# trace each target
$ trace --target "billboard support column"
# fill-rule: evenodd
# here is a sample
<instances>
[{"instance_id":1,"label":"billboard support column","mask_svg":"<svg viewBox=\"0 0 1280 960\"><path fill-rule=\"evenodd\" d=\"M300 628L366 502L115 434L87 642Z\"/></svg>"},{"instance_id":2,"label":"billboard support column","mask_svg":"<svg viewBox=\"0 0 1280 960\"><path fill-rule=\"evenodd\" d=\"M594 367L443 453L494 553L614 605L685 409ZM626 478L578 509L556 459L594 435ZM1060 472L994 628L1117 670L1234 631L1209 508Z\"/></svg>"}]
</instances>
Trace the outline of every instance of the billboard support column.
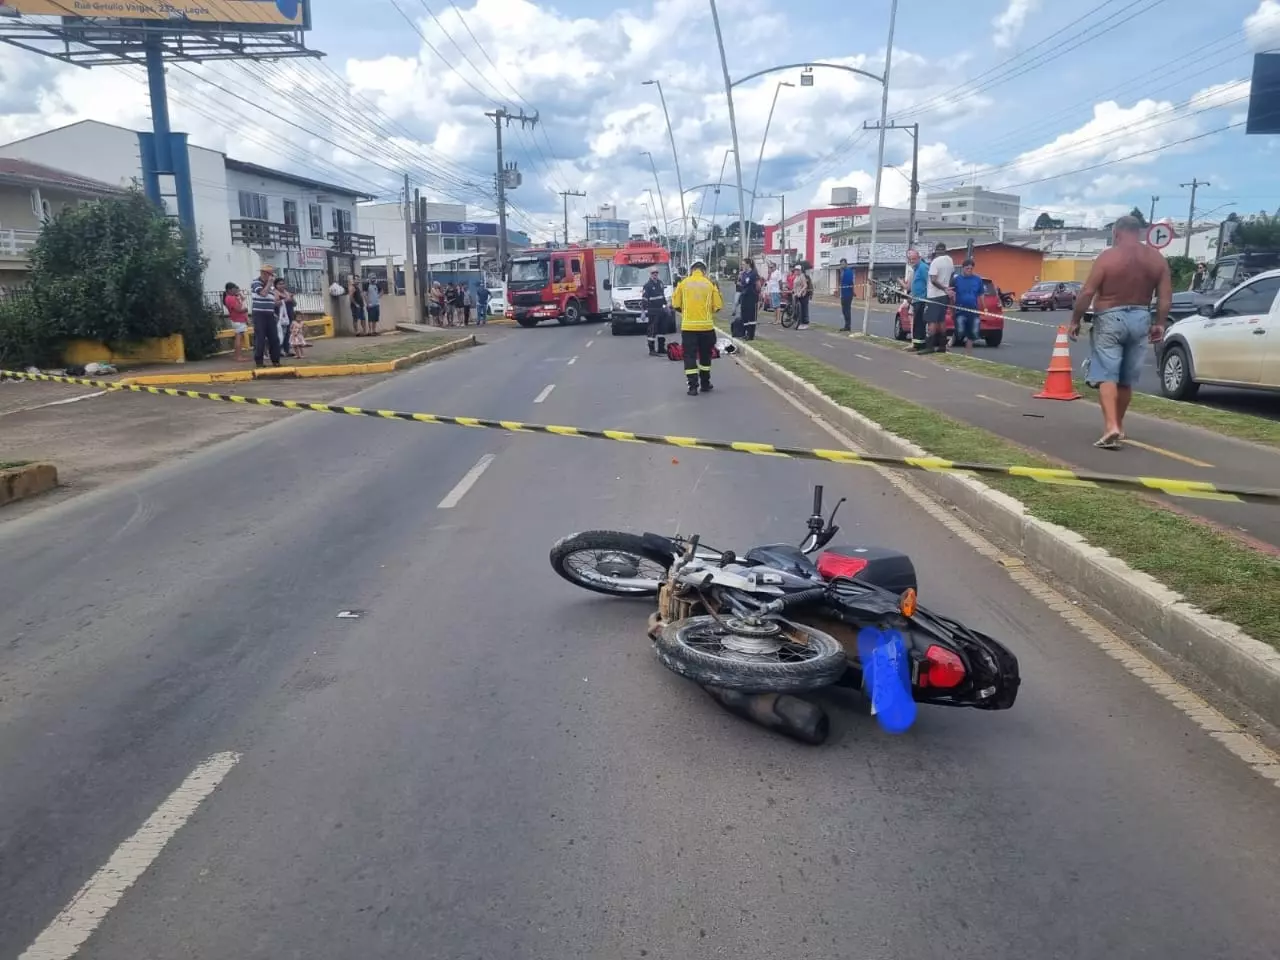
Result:
<instances>
[{"instance_id":1,"label":"billboard support column","mask_svg":"<svg viewBox=\"0 0 1280 960\"><path fill-rule=\"evenodd\" d=\"M146 61L153 125L152 135L140 137L141 163L145 195L167 211L161 177L172 177L173 193L179 224L184 234L193 260L198 257L198 240L186 134L173 134L170 124L165 73L164 52L161 39L157 34L145 40Z\"/></svg>"}]
</instances>

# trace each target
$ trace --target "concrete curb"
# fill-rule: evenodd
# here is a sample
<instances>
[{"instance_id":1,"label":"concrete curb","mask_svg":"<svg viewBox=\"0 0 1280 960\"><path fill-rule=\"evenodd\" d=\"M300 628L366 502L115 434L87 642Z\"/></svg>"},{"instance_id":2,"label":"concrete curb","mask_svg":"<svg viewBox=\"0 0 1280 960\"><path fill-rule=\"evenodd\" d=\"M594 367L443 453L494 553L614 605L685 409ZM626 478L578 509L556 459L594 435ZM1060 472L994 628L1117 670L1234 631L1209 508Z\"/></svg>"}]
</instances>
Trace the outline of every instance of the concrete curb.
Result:
<instances>
[{"instance_id":1,"label":"concrete curb","mask_svg":"<svg viewBox=\"0 0 1280 960\"><path fill-rule=\"evenodd\" d=\"M363 375L391 373L447 354L459 349L476 345L477 341L473 334L456 340L393 360L356 364L322 365L299 367L294 366L231 371L219 373L168 374L123 379L119 383L140 386L158 386L235 383L259 380L298 379Z\"/></svg>"},{"instance_id":2,"label":"concrete curb","mask_svg":"<svg viewBox=\"0 0 1280 960\"><path fill-rule=\"evenodd\" d=\"M945 500L1066 585L1090 597L1167 652L1195 666L1211 680L1272 723L1280 724L1280 652L1243 632L1238 627L1210 615L1186 602L1179 594L1065 528L1031 517L1019 501L972 478L960 474L918 473L913 481ZM927 451L894 434L856 411L838 404L803 379L780 366L748 345L738 342L738 357L773 383L802 401L809 409L852 435L868 452L899 457L930 455Z\"/></svg>"},{"instance_id":3,"label":"concrete curb","mask_svg":"<svg viewBox=\"0 0 1280 960\"><path fill-rule=\"evenodd\" d=\"M33 463L22 466L0 470L0 507L41 494L58 486L58 477L56 467L48 463Z\"/></svg>"}]
</instances>

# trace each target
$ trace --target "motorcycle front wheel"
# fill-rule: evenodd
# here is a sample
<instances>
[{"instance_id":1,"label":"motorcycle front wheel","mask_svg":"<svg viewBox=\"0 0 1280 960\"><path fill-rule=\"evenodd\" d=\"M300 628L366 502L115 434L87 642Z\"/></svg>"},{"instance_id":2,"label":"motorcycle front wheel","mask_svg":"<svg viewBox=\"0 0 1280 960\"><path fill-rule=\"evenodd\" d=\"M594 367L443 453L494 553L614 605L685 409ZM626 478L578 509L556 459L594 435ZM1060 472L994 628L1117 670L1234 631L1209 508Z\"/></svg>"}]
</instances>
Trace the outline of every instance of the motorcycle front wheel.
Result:
<instances>
[{"instance_id":1,"label":"motorcycle front wheel","mask_svg":"<svg viewBox=\"0 0 1280 960\"><path fill-rule=\"evenodd\" d=\"M828 634L800 624L766 620L766 626L740 624L731 618L697 616L665 624L653 642L660 661L671 670L699 684L748 693L799 692L830 686L843 676L847 667L847 657L841 644Z\"/></svg>"},{"instance_id":2,"label":"motorcycle front wheel","mask_svg":"<svg viewBox=\"0 0 1280 960\"><path fill-rule=\"evenodd\" d=\"M672 563L672 558L646 547L643 538L634 534L611 531L586 531L568 536L555 544L550 551L550 562L556 573L569 582L591 591L617 597L651 597L657 595L660 583Z\"/></svg>"}]
</instances>

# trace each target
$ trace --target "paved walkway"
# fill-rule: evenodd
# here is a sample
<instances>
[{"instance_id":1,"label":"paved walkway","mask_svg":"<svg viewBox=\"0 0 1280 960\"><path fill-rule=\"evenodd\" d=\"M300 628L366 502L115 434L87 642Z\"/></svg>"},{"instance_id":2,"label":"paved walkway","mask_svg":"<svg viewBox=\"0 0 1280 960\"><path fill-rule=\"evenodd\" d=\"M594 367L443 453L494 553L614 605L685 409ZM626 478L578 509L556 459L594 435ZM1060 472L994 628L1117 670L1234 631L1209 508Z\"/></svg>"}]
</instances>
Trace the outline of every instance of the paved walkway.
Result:
<instances>
[{"instance_id":1,"label":"paved walkway","mask_svg":"<svg viewBox=\"0 0 1280 960\"><path fill-rule=\"evenodd\" d=\"M1063 464L1083 470L1135 475L1186 478L1240 486L1274 487L1280 484L1280 450L1220 435L1204 429L1134 413L1126 416L1127 444L1121 451L1100 450L1092 445L1101 433L1101 413L1092 394L1073 402L1034 400L1030 388L950 367L902 348L883 347L816 327L803 333L762 328L761 338L775 339L856 376L858 379L991 432ZM1169 503L1181 512L1191 512L1262 543L1280 553L1280 507L1175 498Z\"/></svg>"}]
</instances>

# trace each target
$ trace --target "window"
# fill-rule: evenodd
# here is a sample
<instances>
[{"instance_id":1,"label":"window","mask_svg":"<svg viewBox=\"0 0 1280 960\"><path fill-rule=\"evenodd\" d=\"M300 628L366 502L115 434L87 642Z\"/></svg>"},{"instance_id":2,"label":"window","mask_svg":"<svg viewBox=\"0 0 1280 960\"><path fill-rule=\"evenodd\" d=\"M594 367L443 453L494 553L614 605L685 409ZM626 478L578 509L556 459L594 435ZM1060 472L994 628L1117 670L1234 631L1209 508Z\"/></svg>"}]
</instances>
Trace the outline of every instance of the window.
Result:
<instances>
[{"instance_id":1,"label":"window","mask_svg":"<svg viewBox=\"0 0 1280 960\"><path fill-rule=\"evenodd\" d=\"M311 203L309 207L310 235L312 239L324 239L323 209L320 203Z\"/></svg>"},{"instance_id":2,"label":"window","mask_svg":"<svg viewBox=\"0 0 1280 960\"><path fill-rule=\"evenodd\" d=\"M239 211L241 219L269 220L269 212L268 199L266 195L245 191L239 191L238 196Z\"/></svg>"},{"instance_id":3,"label":"window","mask_svg":"<svg viewBox=\"0 0 1280 960\"><path fill-rule=\"evenodd\" d=\"M950 209L952 203L948 202L942 202L939 206L943 209Z\"/></svg>"},{"instance_id":4,"label":"window","mask_svg":"<svg viewBox=\"0 0 1280 960\"><path fill-rule=\"evenodd\" d=\"M967 207L968 203L967 201L958 201L955 205L959 208L963 208Z\"/></svg>"},{"instance_id":5,"label":"window","mask_svg":"<svg viewBox=\"0 0 1280 960\"><path fill-rule=\"evenodd\" d=\"M582 269L580 259L575 258L571 261L571 265L570 269L572 274L580 274Z\"/></svg>"},{"instance_id":6,"label":"window","mask_svg":"<svg viewBox=\"0 0 1280 960\"><path fill-rule=\"evenodd\" d=\"M553 282L564 282L566 277L565 262L564 258L555 258L553 266Z\"/></svg>"},{"instance_id":7,"label":"window","mask_svg":"<svg viewBox=\"0 0 1280 960\"><path fill-rule=\"evenodd\" d=\"M286 226L295 227L299 226L298 217L298 205L297 201L291 200L283 200L283 221Z\"/></svg>"},{"instance_id":8,"label":"window","mask_svg":"<svg viewBox=\"0 0 1280 960\"><path fill-rule=\"evenodd\" d=\"M332 228L335 232L350 233L352 230L352 218L351 211L342 209L336 207L331 210L331 218Z\"/></svg>"},{"instance_id":9,"label":"window","mask_svg":"<svg viewBox=\"0 0 1280 960\"><path fill-rule=\"evenodd\" d=\"M825 220L820 223L820 227L824 229L831 229L839 226L839 220Z\"/></svg>"},{"instance_id":10,"label":"window","mask_svg":"<svg viewBox=\"0 0 1280 960\"><path fill-rule=\"evenodd\" d=\"M1228 297L1213 314L1219 317L1250 316L1269 314L1280 288L1280 277L1270 277L1249 284Z\"/></svg>"}]
</instances>

